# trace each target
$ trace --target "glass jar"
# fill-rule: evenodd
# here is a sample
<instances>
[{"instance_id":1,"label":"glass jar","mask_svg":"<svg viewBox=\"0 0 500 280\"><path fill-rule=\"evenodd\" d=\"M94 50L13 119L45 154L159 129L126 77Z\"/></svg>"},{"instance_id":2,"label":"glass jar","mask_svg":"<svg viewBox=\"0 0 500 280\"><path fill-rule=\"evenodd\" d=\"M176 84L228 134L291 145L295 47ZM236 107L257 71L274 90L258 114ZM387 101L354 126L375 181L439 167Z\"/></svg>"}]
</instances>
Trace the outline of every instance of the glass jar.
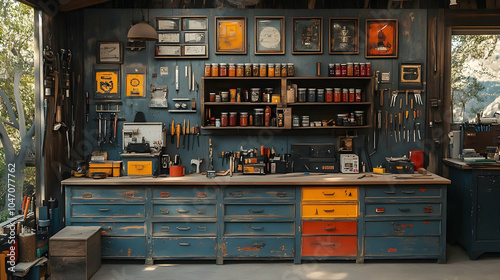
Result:
<instances>
[{"instance_id":1,"label":"glass jar","mask_svg":"<svg viewBox=\"0 0 500 280\"><path fill-rule=\"evenodd\" d=\"M361 77L365 77L366 75L366 64L364 63L360 63L360 75Z\"/></svg>"},{"instance_id":2,"label":"glass jar","mask_svg":"<svg viewBox=\"0 0 500 280\"><path fill-rule=\"evenodd\" d=\"M334 102L338 103L343 101L342 100L341 88L335 88L334 91Z\"/></svg>"},{"instance_id":3,"label":"glass jar","mask_svg":"<svg viewBox=\"0 0 500 280\"><path fill-rule=\"evenodd\" d=\"M236 102L242 102L242 90L241 88L237 88L236 91Z\"/></svg>"},{"instance_id":4,"label":"glass jar","mask_svg":"<svg viewBox=\"0 0 500 280\"><path fill-rule=\"evenodd\" d=\"M355 102L355 89L353 88L349 88L349 102Z\"/></svg>"},{"instance_id":5,"label":"glass jar","mask_svg":"<svg viewBox=\"0 0 500 280\"><path fill-rule=\"evenodd\" d=\"M366 62L366 76L370 77L371 75L371 64L370 62Z\"/></svg>"},{"instance_id":6,"label":"glass jar","mask_svg":"<svg viewBox=\"0 0 500 280\"><path fill-rule=\"evenodd\" d=\"M220 63L219 66L219 76L222 77L227 77L228 73L227 63Z\"/></svg>"},{"instance_id":7,"label":"glass jar","mask_svg":"<svg viewBox=\"0 0 500 280\"><path fill-rule=\"evenodd\" d=\"M286 63L282 63L281 66L281 77L287 77L288 70L287 69L287 65Z\"/></svg>"},{"instance_id":8,"label":"glass jar","mask_svg":"<svg viewBox=\"0 0 500 280\"><path fill-rule=\"evenodd\" d=\"M308 88L307 101L310 102L316 102L316 88Z\"/></svg>"},{"instance_id":9,"label":"glass jar","mask_svg":"<svg viewBox=\"0 0 500 280\"><path fill-rule=\"evenodd\" d=\"M267 73L268 77L274 77L275 72L274 71L274 64L270 63L266 64L268 65L268 69Z\"/></svg>"},{"instance_id":10,"label":"glass jar","mask_svg":"<svg viewBox=\"0 0 500 280\"><path fill-rule=\"evenodd\" d=\"M297 93L297 102L306 102L306 88L298 88Z\"/></svg>"},{"instance_id":11,"label":"glass jar","mask_svg":"<svg viewBox=\"0 0 500 280\"><path fill-rule=\"evenodd\" d=\"M340 114L337 114L336 122L335 125L338 126L343 126L344 124L344 118L345 118L347 114L342 113L338 113Z\"/></svg>"},{"instance_id":12,"label":"glass jar","mask_svg":"<svg viewBox=\"0 0 500 280\"><path fill-rule=\"evenodd\" d=\"M317 89L316 94L316 102L325 102L325 100L324 89Z\"/></svg>"},{"instance_id":13,"label":"glass jar","mask_svg":"<svg viewBox=\"0 0 500 280\"><path fill-rule=\"evenodd\" d=\"M237 112L230 112L229 115L229 126L233 126L231 127L237 126Z\"/></svg>"},{"instance_id":14,"label":"glass jar","mask_svg":"<svg viewBox=\"0 0 500 280\"><path fill-rule=\"evenodd\" d=\"M229 64L228 71L228 76L231 77L235 77L236 75L236 68L235 64L231 64L233 63Z\"/></svg>"},{"instance_id":15,"label":"glass jar","mask_svg":"<svg viewBox=\"0 0 500 280\"><path fill-rule=\"evenodd\" d=\"M254 109L254 116L255 114L254 121L254 125L257 126L263 126L264 124L264 109L259 108L255 108L257 109Z\"/></svg>"},{"instance_id":16,"label":"glass jar","mask_svg":"<svg viewBox=\"0 0 500 280\"><path fill-rule=\"evenodd\" d=\"M365 121L364 115L364 111L354 111L355 115L356 123L356 125L361 126L363 126Z\"/></svg>"},{"instance_id":17,"label":"glass jar","mask_svg":"<svg viewBox=\"0 0 500 280\"><path fill-rule=\"evenodd\" d=\"M259 64L255 63L252 66L252 76L255 77L259 77L260 72L259 71Z\"/></svg>"},{"instance_id":18,"label":"glass jar","mask_svg":"<svg viewBox=\"0 0 500 280\"><path fill-rule=\"evenodd\" d=\"M276 77L280 77L281 75L281 65L282 64L278 63L273 64L275 65L274 70L274 76Z\"/></svg>"},{"instance_id":19,"label":"glass jar","mask_svg":"<svg viewBox=\"0 0 500 280\"><path fill-rule=\"evenodd\" d=\"M218 63L212 63L212 75L210 76L214 77L218 77L219 75L219 67Z\"/></svg>"},{"instance_id":20,"label":"glass jar","mask_svg":"<svg viewBox=\"0 0 500 280\"><path fill-rule=\"evenodd\" d=\"M240 112L240 116L239 120L240 126L244 127L248 126L248 112Z\"/></svg>"},{"instance_id":21,"label":"glass jar","mask_svg":"<svg viewBox=\"0 0 500 280\"><path fill-rule=\"evenodd\" d=\"M226 112L222 112L221 115L221 119L220 117L221 122L221 126L223 127L227 127L229 123L228 113Z\"/></svg>"},{"instance_id":22,"label":"glass jar","mask_svg":"<svg viewBox=\"0 0 500 280\"><path fill-rule=\"evenodd\" d=\"M262 102L271 102L271 97L273 93L273 88L265 88L265 92L264 90L263 95Z\"/></svg>"},{"instance_id":23,"label":"glass jar","mask_svg":"<svg viewBox=\"0 0 500 280\"><path fill-rule=\"evenodd\" d=\"M336 77L340 77L342 76L341 65L340 63L336 63L335 66L335 75Z\"/></svg>"},{"instance_id":24,"label":"glass jar","mask_svg":"<svg viewBox=\"0 0 500 280\"><path fill-rule=\"evenodd\" d=\"M294 65L293 63L287 63L287 76L289 77L293 77L294 75L295 70Z\"/></svg>"},{"instance_id":25,"label":"glass jar","mask_svg":"<svg viewBox=\"0 0 500 280\"><path fill-rule=\"evenodd\" d=\"M231 89L229 90L230 96L230 102L236 102L236 89Z\"/></svg>"},{"instance_id":26,"label":"glass jar","mask_svg":"<svg viewBox=\"0 0 500 280\"><path fill-rule=\"evenodd\" d=\"M354 75L355 77L359 77L360 75L360 67L359 63L354 63Z\"/></svg>"},{"instance_id":27,"label":"glass jar","mask_svg":"<svg viewBox=\"0 0 500 280\"><path fill-rule=\"evenodd\" d=\"M354 70L353 63L347 63L347 76L350 77L354 76Z\"/></svg>"},{"instance_id":28,"label":"glass jar","mask_svg":"<svg viewBox=\"0 0 500 280\"><path fill-rule=\"evenodd\" d=\"M210 120L210 124L211 126L215 126L215 117L211 117Z\"/></svg>"},{"instance_id":29,"label":"glass jar","mask_svg":"<svg viewBox=\"0 0 500 280\"><path fill-rule=\"evenodd\" d=\"M341 64L341 75L342 77L346 77L347 75L347 64Z\"/></svg>"},{"instance_id":30,"label":"glass jar","mask_svg":"<svg viewBox=\"0 0 500 280\"><path fill-rule=\"evenodd\" d=\"M205 77L210 77L211 75L211 64L209 63L205 63L204 74Z\"/></svg>"},{"instance_id":31,"label":"glass jar","mask_svg":"<svg viewBox=\"0 0 500 280\"><path fill-rule=\"evenodd\" d=\"M251 88L250 97L250 101L253 102L260 102L261 100L261 95L260 88Z\"/></svg>"},{"instance_id":32,"label":"glass jar","mask_svg":"<svg viewBox=\"0 0 500 280\"><path fill-rule=\"evenodd\" d=\"M264 126L270 126L271 116L271 108L268 106L267 106L264 112Z\"/></svg>"},{"instance_id":33,"label":"glass jar","mask_svg":"<svg viewBox=\"0 0 500 280\"><path fill-rule=\"evenodd\" d=\"M221 127L221 119L220 118L216 118L215 121L215 127Z\"/></svg>"},{"instance_id":34,"label":"glass jar","mask_svg":"<svg viewBox=\"0 0 500 280\"><path fill-rule=\"evenodd\" d=\"M221 102L229 102L229 92L227 91L221 91L220 95L221 97Z\"/></svg>"},{"instance_id":35,"label":"glass jar","mask_svg":"<svg viewBox=\"0 0 500 280\"><path fill-rule=\"evenodd\" d=\"M215 97L215 102L221 102L221 98L220 94L217 94Z\"/></svg>"},{"instance_id":36,"label":"glass jar","mask_svg":"<svg viewBox=\"0 0 500 280\"><path fill-rule=\"evenodd\" d=\"M310 125L309 118L310 117L305 115L303 116L302 117L302 126L305 127L309 127Z\"/></svg>"},{"instance_id":37,"label":"glass jar","mask_svg":"<svg viewBox=\"0 0 500 280\"><path fill-rule=\"evenodd\" d=\"M362 98L361 93L361 89L356 89L355 92L355 102L361 102Z\"/></svg>"},{"instance_id":38,"label":"glass jar","mask_svg":"<svg viewBox=\"0 0 500 280\"><path fill-rule=\"evenodd\" d=\"M343 88L342 91L342 102L348 102L349 100L348 94L348 90L347 88Z\"/></svg>"},{"instance_id":39,"label":"glass jar","mask_svg":"<svg viewBox=\"0 0 500 280\"><path fill-rule=\"evenodd\" d=\"M245 70L244 72L244 70L245 68L243 63L240 63L236 64L236 77L243 77L244 75Z\"/></svg>"},{"instance_id":40,"label":"glass jar","mask_svg":"<svg viewBox=\"0 0 500 280\"><path fill-rule=\"evenodd\" d=\"M331 63L332 64L328 64L328 76L330 77L334 77L335 75L335 64Z\"/></svg>"},{"instance_id":41,"label":"glass jar","mask_svg":"<svg viewBox=\"0 0 500 280\"><path fill-rule=\"evenodd\" d=\"M211 102L215 102L215 96L216 96L215 92L210 92L209 95L209 101Z\"/></svg>"},{"instance_id":42,"label":"glass jar","mask_svg":"<svg viewBox=\"0 0 500 280\"><path fill-rule=\"evenodd\" d=\"M258 76L263 77L267 77L267 64L263 63L261 63L260 66L260 73L259 71L260 75Z\"/></svg>"},{"instance_id":43,"label":"glass jar","mask_svg":"<svg viewBox=\"0 0 500 280\"><path fill-rule=\"evenodd\" d=\"M246 63L244 64L245 66L245 71L244 76L247 77L251 77L252 75L252 64L250 63Z\"/></svg>"},{"instance_id":44,"label":"glass jar","mask_svg":"<svg viewBox=\"0 0 500 280\"><path fill-rule=\"evenodd\" d=\"M326 88L325 91L325 102L333 102L333 88Z\"/></svg>"}]
</instances>

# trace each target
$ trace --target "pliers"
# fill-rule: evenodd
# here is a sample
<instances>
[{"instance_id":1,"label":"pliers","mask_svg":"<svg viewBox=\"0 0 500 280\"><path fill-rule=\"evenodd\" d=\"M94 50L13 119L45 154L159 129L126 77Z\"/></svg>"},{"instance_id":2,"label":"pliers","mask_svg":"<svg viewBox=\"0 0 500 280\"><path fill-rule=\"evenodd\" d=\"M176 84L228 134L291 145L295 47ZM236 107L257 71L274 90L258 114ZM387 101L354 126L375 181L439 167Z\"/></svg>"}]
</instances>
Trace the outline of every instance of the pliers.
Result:
<instances>
[{"instance_id":1,"label":"pliers","mask_svg":"<svg viewBox=\"0 0 500 280\"><path fill-rule=\"evenodd\" d=\"M398 93L395 89L392 93L391 101L390 103L390 107L394 107L396 106L396 102L398 94Z\"/></svg>"}]
</instances>

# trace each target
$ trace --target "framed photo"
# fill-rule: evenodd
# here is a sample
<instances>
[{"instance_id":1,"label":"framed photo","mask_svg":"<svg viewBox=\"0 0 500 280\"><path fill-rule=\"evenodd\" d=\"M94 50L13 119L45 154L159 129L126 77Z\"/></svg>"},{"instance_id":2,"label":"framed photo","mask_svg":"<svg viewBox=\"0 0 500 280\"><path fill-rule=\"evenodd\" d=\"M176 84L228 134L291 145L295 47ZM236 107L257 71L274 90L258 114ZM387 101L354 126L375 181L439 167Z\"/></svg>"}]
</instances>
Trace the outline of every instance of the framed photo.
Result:
<instances>
[{"instance_id":1,"label":"framed photo","mask_svg":"<svg viewBox=\"0 0 500 280\"><path fill-rule=\"evenodd\" d=\"M399 87L403 89L422 89L423 83L422 84L423 68L423 63L400 63L400 69L399 74L400 76Z\"/></svg>"},{"instance_id":2,"label":"framed photo","mask_svg":"<svg viewBox=\"0 0 500 280\"><path fill-rule=\"evenodd\" d=\"M207 30L207 18L205 17L186 17L182 18L182 30L186 31L203 30Z\"/></svg>"},{"instance_id":3,"label":"framed photo","mask_svg":"<svg viewBox=\"0 0 500 280\"><path fill-rule=\"evenodd\" d=\"M196 43L200 44L201 43L205 43L206 41L205 36L206 38L205 32L185 32L184 35L184 43Z\"/></svg>"},{"instance_id":4,"label":"framed photo","mask_svg":"<svg viewBox=\"0 0 500 280\"><path fill-rule=\"evenodd\" d=\"M206 56L207 54L206 49L206 45L184 45L183 48L184 48L183 55L188 56Z\"/></svg>"},{"instance_id":5,"label":"framed photo","mask_svg":"<svg viewBox=\"0 0 500 280\"><path fill-rule=\"evenodd\" d=\"M180 18L157 17L157 30L160 31L180 31Z\"/></svg>"},{"instance_id":6,"label":"framed photo","mask_svg":"<svg viewBox=\"0 0 500 280\"><path fill-rule=\"evenodd\" d=\"M322 45L322 17L303 17L301 18L292 18L292 26L293 24L292 33L293 31L292 40L292 54L322 54L323 50Z\"/></svg>"},{"instance_id":7,"label":"framed photo","mask_svg":"<svg viewBox=\"0 0 500 280\"><path fill-rule=\"evenodd\" d=\"M262 16L260 17L255 17L255 54L285 54L285 41L284 30L285 18L282 16Z\"/></svg>"},{"instance_id":8,"label":"framed photo","mask_svg":"<svg viewBox=\"0 0 500 280\"><path fill-rule=\"evenodd\" d=\"M97 63L119 64L123 63L123 51L121 42L98 42L97 45Z\"/></svg>"},{"instance_id":9,"label":"framed photo","mask_svg":"<svg viewBox=\"0 0 500 280\"><path fill-rule=\"evenodd\" d=\"M178 32L158 32L158 42L161 43L180 43L180 33Z\"/></svg>"},{"instance_id":10,"label":"framed photo","mask_svg":"<svg viewBox=\"0 0 500 280\"><path fill-rule=\"evenodd\" d=\"M329 54L359 54L359 18L329 18Z\"/></svg>"},{"instance_id":11,"label":"framed photo","mask_svg":"<svg viewBox=\"0 0 500 280\"><path fill-rule=\"evenodd\" d=\"M365 32L366 36L365 45L365 58L398 58L398 20L394 19L366 19L366 28Z\"/></svg>"},{"instance_id":12,"label":"framed photo","mask_svg":"<svg viewBox=\"0 0 500 280\"><path fill-rule=\"evenodd\" d=\"M247 52L246 48L247 44L246 39L247 35L246 24L246 17L215 17L216 27L216 49L215 54L246 54Z\"/></svg>"},{"instance_id":13,"label":"framed photo","mask_svg":"<svg viewBox=\"0 0 500 280\"><path fill-rule=\"evenodd\" d=\"M120 89L120 71L117 69L96 69L94 73L95 73L95 89L94 100L103 100L114 101L121 100Z\"/></svg>"},{"instance_id":14,"label":"framed photo","mask_svg":"<svg viewBox=\"0 0 500 280\"><path fill-rule=\"evenodd\" d=\"M179 45L157 45L156 48L156 56L180 56L181 54L181 46Z\"/></svg>"}]
</instances>

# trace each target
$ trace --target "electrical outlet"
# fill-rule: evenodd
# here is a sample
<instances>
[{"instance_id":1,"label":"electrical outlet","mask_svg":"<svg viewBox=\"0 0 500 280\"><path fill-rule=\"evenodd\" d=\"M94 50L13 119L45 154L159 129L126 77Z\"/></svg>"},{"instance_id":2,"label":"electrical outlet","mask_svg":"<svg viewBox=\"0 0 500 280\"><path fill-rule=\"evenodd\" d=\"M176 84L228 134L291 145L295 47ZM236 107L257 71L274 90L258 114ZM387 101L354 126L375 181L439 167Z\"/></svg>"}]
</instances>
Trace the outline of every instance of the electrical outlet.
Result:
<instances>
[{"instance_id":1,"label":"electrical outlet","mask_svg":"<svg viewBox=\"0 0 500 280\"><path fill-rule=\"evenodd\" d=\"M165 76L168 75L168 67L160 67L160 74L161 76Z\"/></svg>"},{"instance_id":2,"label":"electrical outlet","mask_svg":"<svg viewBox=\"0 0 500 280\"><path fill-rule=\"evenodd\" d=\"M386 72L388 73L382 73L381 77L381 81L384 82L389 82L390 80L390 72Z\"/></svg>"}]
</instances>

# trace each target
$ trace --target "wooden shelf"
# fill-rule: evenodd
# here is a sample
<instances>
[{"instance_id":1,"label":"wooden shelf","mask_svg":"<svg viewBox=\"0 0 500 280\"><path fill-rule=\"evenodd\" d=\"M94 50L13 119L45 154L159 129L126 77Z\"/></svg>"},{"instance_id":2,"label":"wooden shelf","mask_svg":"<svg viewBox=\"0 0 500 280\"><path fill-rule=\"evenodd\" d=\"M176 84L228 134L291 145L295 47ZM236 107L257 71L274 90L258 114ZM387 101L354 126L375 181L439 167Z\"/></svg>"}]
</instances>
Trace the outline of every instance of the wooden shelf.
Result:
<instances>
[{"instance_id":1,"label":"wooden shelf","mask_svg":"<svg viewBox=\"0 0 500 280\"><path fill-rule=\"evenodd\" d=\"M248 130L260 130L262 129L267 130L271 130L275 129L276 130L281 130L286 128L284 127L280 127L260 126L248 126L244 127L240 126L231 126L223 127L207 126L203 126L200 128L210 130L233 130L237 129Z\"/></svg>"},{"instance_id":2,"label":"wooden shelf","mask_svg":"<svg viewBox=\"0 0 500 280\"><path fill-rule=\"evenodd\" d=\"M225 106L229 105L244 106L272 106L281 105L281 103L260 102L259 102L206 102L203 104L213 106L220 106L224 105Z\"/></svg>"},{"instance_id":3,"label":"wooden shelf","mask_svg":"<svg viewBox=\"0 0 500 280\"><path fill-rule=\"evenodd\" d=\"M371 105L371 103L369 102L299 102L301 103L298 102L294 103L287 103L287 105L292 106L319 106L317 105L326 106L351 105Z\"/></svg>"},{"instance_id":4,"label":"wooden shelf","mask_svg":"<svg viewBox=\"0 0 500 280\"><path fill-rule=\"evenodd\" d=\"M299 129L362 129L371 128L371 126L324 126L318 127L314 126L311 126L307 127L292 127L292 130Z\"/></svg>"},{"instance_id":5,"label":"wooden shelf","mask_svg":"<svg viewBox=\"0 0 500 280\"><path fill-rule=\"evenodd\" d=\"M279 80L283 78L281 77L202 77L202 79L213 80L263 80L261 79L270 80Z\"/></svg>"},{"instance_id":6,"label":"wooden shelf","mask_svg":"<svg viewBox=\"0 0 500 280\"><path fill-rule=\"evenodd\" d=\"M323 77L310 76L312 77L283 77L290 80L301 80L299 79L308 80L369 80L373 78L371 76L363 77L327 77L321 76Z\"/></svg>"}]
</instances>

